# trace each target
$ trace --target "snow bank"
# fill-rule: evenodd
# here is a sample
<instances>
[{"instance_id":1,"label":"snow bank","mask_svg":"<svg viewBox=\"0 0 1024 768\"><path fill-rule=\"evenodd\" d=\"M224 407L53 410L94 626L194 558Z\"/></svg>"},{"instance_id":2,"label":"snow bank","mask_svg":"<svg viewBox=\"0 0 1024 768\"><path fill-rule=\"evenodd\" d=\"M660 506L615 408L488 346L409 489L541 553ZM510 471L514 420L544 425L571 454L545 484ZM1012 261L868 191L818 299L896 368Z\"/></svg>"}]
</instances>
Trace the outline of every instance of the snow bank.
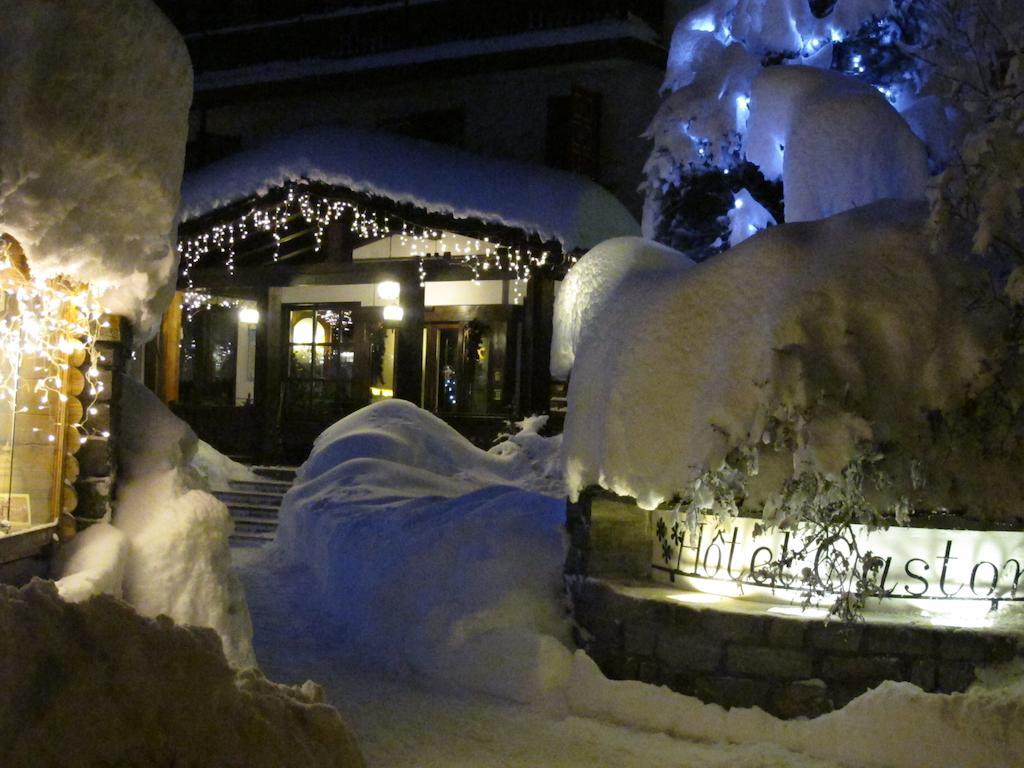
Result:
<instances>
[{"instance_id":1,"label":"snow bank","mask_svg":"<svg viewBox=\"0 0 1024 768\"><path fill-rule=\"evenodd\" d=\"M533 429L491 454L478 450L441 420L409 403L399 400L377 403L343 419L322 434L282 506L277 544L284 561L310 565L317 585L306 609L319 612L337 652L398 673L412 673L444 685L462 686L520 700L531 700L563 685L569 671L568 626L560 599L562 583L564 504L560 479L541 476L538 470L558 466L551 458L559 440L539 438Z\"/></svg>"},{"instance_id":2,"label":"snow bank","mask_svg":"<svg viewBox=\"0 0 1024 768\"><path fill-rule=\"evenodd\" d=\"M747 158L757 165L768 179L783 179L787 223L819 219L882 199L925 200L928 177L926 148L899 114L877 90L864 83L833 71L797 66L766 68L753 83L745 147Z\"/></svg>"},{"instance_id":3,"label":"snow bank","mask_svg":"<svg viewBox=\"0 0 1024 768\"><path fill-rule=\"evenodd\" d=\"M104 595L79 604L61 602L52 584L36 581L20 590L0 585L0 764L6 766L73 765L240 765L271 768L322 766L357 768L364 764L351 734L336 711L322 703L322 692L312 682L296 688L271 684L257 670L235 671L226 662L216 635L209 630L177 626L164 617L153 620L143 619L118 600Z\"/></svg>"},{"instance_id":4,"label":"snow bank","mask_svg":"<svg viewBox=\"0 0 1024 768\"><path fill-rule=\"evenodd\" d=\"M661 244L634 237L623 237L606 241L587 252L570 271L562 282L555 302L551 362L551 373L556 378L567 379L582 337L624 281L634 274L681 271L693 265L692 261L678 252Z\"/></svg>"},{"instance_id":5,"label":"snow bank","mask_svg":"<svg viewBox=\"0 0 1024 768\"><path fill-rule=\"evenodd\" d=\"M122 531L110 524L96 524L81 532L60 549L55 564L55 573L62 575L56 584L61 597L70 602L80 602L95 595L108 594L118 598L123 597L123 583L130 547L128 539Z\"/></svg>"},{"instance_id":6,"label":"snow bank","mask_svg":"<svg viewBox=\"0 0 1024 768\"><path fill-rule=\"evenodd\" d=\"M177 31L149 0L111 0L101 3L78 0L5 0L0 18L0 70L6 74L0 81L0 227L21 241L34 274L44 277L64 273L94 284L110 311L131 317L144 337L154 330L175 282L177 260L173 245L191 91L191 69L187 51Z\"/></svg>"},{"instance_id":7,"label":"snow bank","mask_svg":"<svg viewBox=\"0 0 1024 768\"><path fill-rule=\"evenodd\" d=\"M221 637L226 657L239 668L256 664L251 645L252 628L241 585L231 567L229 539L233 524L225 506L205 490L204 477L189 463L195 455L198 439L187 425L172 414L148 389L131 379L123 379L122 447L123 475L119 484L113 524L97 524L78 536L63 552L57 566L59 592L65 599L79 601L101 592L125 598L143 616L167 615L179 623L212 628ZM208 448L203 464L228 472L236 471L228 459L215 460Z\"/></svg>"},{"instance_id":8,"label":"snow bank","mask_svg":"<svg viewBox=\"0 0 1024 768\"><path fill-rule=\"evenodd\" d=\"M594 182L566 172L527 164L482 157L464 151L394 135L336 127L307 129L248 150L187 175L182 190L182 219L188 220L254 195L260 195L290 182L317 181L410 204L435 212L515 227L562 243L567 250L590 247L608 238L639 233L635 219L615 197Z\"/></svg>"},{"instance_id":9,"label":"snow bank","mask_svg":"<svg viewBox=\"0 0 1024 768\"><path fill-rule=\"evenodd\" d=\"M981 374L1000 337L998 308L977 299L985 295L984 280L953 257L931 255L923 233L925 206L892 202L873 205L818 222L774 227L758 234L721 256L685 271L634 276L607 302L578 349L568 399L564 459L571 496L592 483L635 498L648 508L687 490L703 471L719 469L731 449L772 439L773 418L793 423L795 445L792 454L764 449L758 479L766 488L806 469L834 472L848 463L861 440L892 444L888 469L897 480L893 493L904 491L922 506L983 510L993 515L1017 516L1022 489L1010 454L998 461L978 433L978 421L966 420L971 437L935 436L928 412L956 412L970 392L985 383ZM912 460L921 460L927 477L924 489L917 489Z\"/></svg>"},{"instance_id":10,"label":"snow bank","mask_svg":"<svg viewBox=\"0 0 1024 768\"><path fill-rule=\"evenodd\" d=\"M716 739L738 744L772 743L803 754L838 760L845 765L885 768L916 768L927 765L984 768L1024 764L1024 733L1017 727L1024 713L1024 682L1019 668L998 668L986 672L997 684L976 684L965 694L929 694L909 683L886 682L855 699L843 709L811 720L781 721L756 708L728 710L637 681L608 681L590 658L581 651L576 654L567 694L572 713L688 739Z\"/></svg>"},{"instance_id":11,"label":"snow bank","mask_svg":"<svg viewBox=\"0 0 1024 768\"><path fill-rule=\"evenodd\" d=\"M197 448L192 458L190 466L199 474L209 488L219 490L229 490L231 481L257 481L266 479L261 477L242 464L233 460L219 452L203 440L198 440Z\"/></svg>"}]
</instances>

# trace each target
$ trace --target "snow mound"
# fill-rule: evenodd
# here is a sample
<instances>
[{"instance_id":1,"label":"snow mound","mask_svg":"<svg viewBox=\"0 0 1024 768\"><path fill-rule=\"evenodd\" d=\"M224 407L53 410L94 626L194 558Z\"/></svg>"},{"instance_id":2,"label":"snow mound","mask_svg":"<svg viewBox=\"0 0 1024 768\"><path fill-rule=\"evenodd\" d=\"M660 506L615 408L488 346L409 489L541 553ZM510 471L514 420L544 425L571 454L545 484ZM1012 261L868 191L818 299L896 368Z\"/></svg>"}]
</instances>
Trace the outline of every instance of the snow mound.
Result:
<instances>
[{"instance_id":1,"label":"snow mound","mask_svg":"<svg viewBox=\"0 0 1024 768\"><path fill-rule=\"evenodd\" d=\"M882 199L925 200L928 178L926 147L887 100L871 86L830 70L794 66L767 68L754 80L745 146L747 158L758 166L768 179L783 179L786 222L816 220Z\"/></svg>"},{"instance_id":2,"label":"snow mound","mask_svg":"<svg viewBox=\"0 0 1024 768\"><path fill-rule=\"evenodd\" d=\"M920 458L929 473L925 489L910 497L932 507L988 509L1014 515L1022 489L1007 466L986 458L985 449L934 441L930 412L954 412L974 389L984 384L983 370L1000 338L998 307L977 300L985 294L984 278L953 257L931 255L923 231L926 206L888 201L812 223L782 225L760 233L715 259L675 274L637 275L608 300L578 349L570 387L563 456L571 496L593 483L635 498L648 509L687 490L702 472L719 469L732 448L763 443L775 418L793 422L796 444L787 469L783 453L774 469L764 456L759 481L776 483L807 469L834 474L849 461L862 440L894 445L895 491L910 489L908 462Z\"/></svg>"},{"instance_id":3,"label":"snow mound","mask_svg":"<svg viewBox=\"0 0 1024 768\"><path fill-rule=\"evenodd\" d=\"M567 379L582 337L624 281L638 273L681 271L693 265L692 260L667 246L634 237L624 237L609 240L593 248L578 261L563 280L555 302L551 362L551 373L556 378Z\"/></svg>"},{"instance_id":4,"label":"snow mound","mask_svg":"<svg viewBox=\"0 0 1024 768\"><path fill-rule=\"evenodd\" d=\"M338 127L302 130L213 164L188 175L182 187L182 219L188 220L254 195L261 195L292 182L317 181L414 205L425 210L519 228L544 238L558 240L566 250L590 247L610 237L638 234L639 226L625 207L609 192L587 179L562 171L521 163L482 157L464 151L399 136Z\"/></svg>"},{"instance_id":5,"label":"snow mound","mask_svg":"<svg viewBox=\"0 0 1024 768\"><path fill-rule=\"evenodd\" d=\"M113 524L94 525L75 540L60 563L58 587L65 599L82 600L93 594L106 593L122 597L144 616L168 615L178 623L213 628L221 638L227 658L239 668L256 665L251 645L252 629L242 587L232 568L229 541L233 523L225 506L204 489L204 480L189 463L196 451L198 439L187 425L172 414L148 388L126 377L123 382L122 447L123 475L119 484Z\"/></svg>"},{"instance_id":6,"label":"snow mound","mask_svg":"<svg viewBox=\"0 0 1024 768\"><path fill-rule=\"evenodd\" d=\"M364 765L356 743L337 711L322 703L322 692L312 682L299 687L274 685L255 670L235 671L225 661L217 636L209 630L177 626L165 617L144 620L124 604L106 595L78 604L64 603L51 583L36 581L20 590L0 585L0 762L5 766L73 765L243 765L251 767L328 766L355 768Z\"/></svg>"},{"instance_id":7,"label":"snow mound","mask_svg":"<svg viewBox=\"0 0 1024 768\"><path fill-rule=\"evenodd\" d=\"M0 228L21 241L34 274L42 278L64 273L93 284L110 311L132 318L141 337L154 331L175 281L177 260L173 245L192 84L189 55L178 33L151 1L135 0L40 2L36 0L6 0L0 20L0 70L6 73L0 85Z\"/></svg>"},{"instance_id":8,"label":"snow mound","mask_svg":"<svg viewBox=\"0 0 1024 768\"><path fill-rule=\"evenodd\" d=\"M562 582L564 503L560 480L538 476L538 468L558 466L550 457L560 443L528 429L494 453L481 452L436 417L405 401L376 403L341 420L321 435L282 505L277 545L282 561L310 566L315 584L306 609L318 612L330 627L333 651L399 673L411 673L447 685L467 687L518 700L533 700L564 683L569 670L568 627L560 601Z\"/></svg>"},{"instance_id":9,"label":"snow mound","mask_svg":"<svg viewBox=\"0 0 1024 768\"><path fill-rule=\"evenodd\" d=\"M199 475L209 488L217 490L229 490L231 481L258 481L264 479L252 471L246 466L227 457L219 452L205 441L198 440L197 448L191 462L191 466Z\"/></svg>"},{"instance_id":10,"label":"snow mound","mask_svg":"<svg viewBox=\"0 0 1024 768\"><path fill-rule=\"evenodd\" d=\"M779 720L754 707L726 709L638 681L608 681L589 657L578 651L566 695L573 714L694 740L718 739L736 744L773 744L802 754L834 760L840 764L880 768L914 768L935 765L981 768L1024 764L1024 735L1017 726L1024 713L1024 695L1020 667L986 669L985 675L995 677L997 684L976 684L965 694L928 694L912 684L888 681L858 697L842 709L810 720ZM788 765L791 758L783 757L784 762L767 764Z\"/></svg>"}]
</instances>

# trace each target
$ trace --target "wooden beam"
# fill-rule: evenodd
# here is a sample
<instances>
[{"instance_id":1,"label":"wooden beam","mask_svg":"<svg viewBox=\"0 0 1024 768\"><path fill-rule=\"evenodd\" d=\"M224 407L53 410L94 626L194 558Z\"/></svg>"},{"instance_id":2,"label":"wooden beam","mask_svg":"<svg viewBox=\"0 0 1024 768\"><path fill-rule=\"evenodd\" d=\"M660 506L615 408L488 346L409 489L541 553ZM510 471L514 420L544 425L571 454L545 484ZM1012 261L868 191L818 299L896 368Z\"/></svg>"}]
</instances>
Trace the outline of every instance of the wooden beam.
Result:
<instances>
[{"instance_id":1,"label":"wooden beam","mask_svg":"<svg viewBox=\"0 0 1024 768\"><path fill-rule=\"evenodd\" d=\"M176 291L168 308L163 317L160 335L160 354L157 373L157 394L165 404L177 401L179 397L180 359L180 344L182 329L182 308L183 292Z\"/></svg>"}]
</instances>

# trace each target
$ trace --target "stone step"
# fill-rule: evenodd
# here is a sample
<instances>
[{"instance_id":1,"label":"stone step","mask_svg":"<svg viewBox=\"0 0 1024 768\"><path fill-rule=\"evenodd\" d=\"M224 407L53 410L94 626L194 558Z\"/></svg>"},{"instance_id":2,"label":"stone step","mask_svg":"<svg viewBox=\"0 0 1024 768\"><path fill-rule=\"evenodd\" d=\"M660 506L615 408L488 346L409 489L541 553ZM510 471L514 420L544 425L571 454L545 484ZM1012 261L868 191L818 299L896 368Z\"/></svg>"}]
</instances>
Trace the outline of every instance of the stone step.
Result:
<instances>
[{"instance_id":1,"label":"stone step","mask_svg":"<svg viewBox=\"0 0 1024 768\"><path fill-rule=\"evenodd\" d=\"M265 531L269 532L276 531L278 524L278 520L271 518L247 517L233 517L236 531L240 529L244 531Z\"/></svg>"},{"instance_id":2,"label":"stone step","mask_svg":"<svg viewBox=\"0 0 1024 768\"><path fill-rule=\"evenodd\" d=\"M231 542L236 545L251 546L261 546L274 540L276 534L272 532L248 531L235 531L231 536Z\"/></svg>"},{"instance_id":3,"label":"stone step","mask_svg":"<svg viewBox=\"0 0 1024 768\"><path fill-rule=\"evenodd\" d=\"M228 504L228 509L233 518L244 517L269 518L277 519L279 512L279 507L268 505L238 504Z\"/></svg>"},{"instance_id":4,"label":"stone step","mask_svg":"<svg viewBox=\"0 0 1024 768\"><path fill-rule=\"evenodd\" d=\"M212 492L215 497L229 506L255 505L262 506L272 506L279 507L284 494L253 491L218 491Z\"/></svg>"},{"instance_id":5,"label":"stone step","mask_svg":"<svg viewBox=\"0 0 1024 768\"><path fill-rule=\"evenodd\" d=\"M256 465L248 468L256 474L269 479L290 482L295 479L298 467L284 466L262 466Z\"/></svg>"},{"instance_id":6,"label":"stone step","mask_svg":"<svg viewBox=\"0 0 1024 768\"><path fill-rule=\"evenodd\" d=\"M286 481L270 480L233 480L229 481L230 491L273 493L283 495L289 490L292 484Z\"/></svg>"}]
</instances>

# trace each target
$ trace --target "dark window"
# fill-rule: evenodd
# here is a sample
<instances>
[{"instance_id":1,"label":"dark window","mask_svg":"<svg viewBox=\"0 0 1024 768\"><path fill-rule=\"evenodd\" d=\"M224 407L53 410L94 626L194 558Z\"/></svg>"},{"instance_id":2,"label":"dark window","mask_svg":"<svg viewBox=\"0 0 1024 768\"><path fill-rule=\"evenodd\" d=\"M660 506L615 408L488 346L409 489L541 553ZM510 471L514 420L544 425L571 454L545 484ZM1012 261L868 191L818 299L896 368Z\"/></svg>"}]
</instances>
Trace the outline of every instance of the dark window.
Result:
<instances>
[{"instance_id":1,"label":"dark window","mask_svg":"<svg viewBox=\"0 0 1024 768\"><path fill-rule=\"evenodd\" d=\"M465 142L465 111L461 108L456 108L417 113L383 120L377 125L381 130L431 142L459 147L463 147Z\"/></svg>"},{"instance_id":2,"label":"dark window","mask_svg":"<svg viewBox=\"0 0 1024 768\"><path fill-rule=\"evenodd\" d=\"M185 171L192 171L238 152L242 149L241 137L208 133L199 133L195 139L188 141L186 146Z\"/></svg>"},{"instance_id":3,"label":"dark window","mask_svg":"<svg viewBox=\"0 0 1024 768\"><path fill-rule=\"evenodd\" d=\"M564 169L597 180L600 169L600 138L601 94L574 86L569 96L557 96L548 98L545 155L546 163L552 167Z\"/></svg>"},{"instance_id":4,"label":"dark window","mask_svg":"<svg viewBox=\"0 0 1024 768\"><path fill-rule=\"evenodd\" d=\"M180 380L179 399L184 403L200 405L235 405L236 347L238 327L237 309L217 306L198 310L183 324L180 363Z\"/></svg>"}]
</instances>

